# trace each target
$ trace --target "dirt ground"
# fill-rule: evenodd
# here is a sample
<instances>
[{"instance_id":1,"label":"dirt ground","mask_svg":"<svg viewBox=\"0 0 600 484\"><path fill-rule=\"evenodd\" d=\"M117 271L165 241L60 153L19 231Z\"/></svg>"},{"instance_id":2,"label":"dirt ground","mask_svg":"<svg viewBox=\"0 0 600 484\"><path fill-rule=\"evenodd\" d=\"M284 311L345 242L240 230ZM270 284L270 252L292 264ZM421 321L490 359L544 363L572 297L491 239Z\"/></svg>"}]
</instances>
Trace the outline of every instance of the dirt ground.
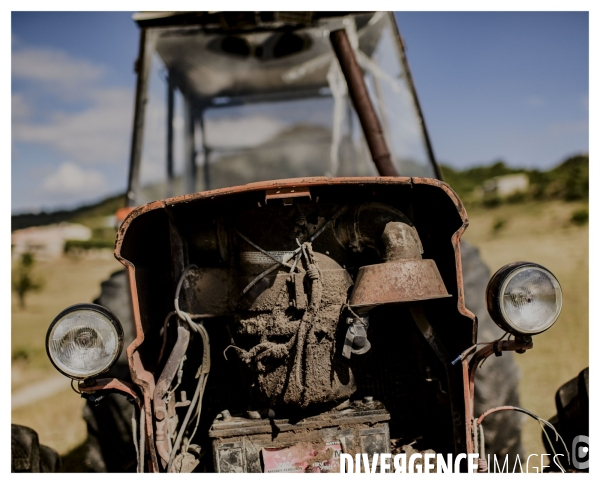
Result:
<instances>
[{"instance_id":1,"label":"dirt ground","mask_svg":"<svg viewBox=\"0 0 600 484\"><path fill-rule=\"evenodd\" d=\"M577 226L569 221L574 210L587 206L579 203L549 202L502 206L492 209L469 210L470 225L464 237L479 248L483 259L488 265L493 273L506 263L519 260L535 262L547 267L559 279L563 292L563 308L559 319L550 330L533 338L534 348L522 355L516 355L515 359L522 373L520 389L521 406L548 420L556 413L554 396L557 389L589 365L589 280L589 225ZM545 452L541 439L541 430L538 423L529 417L524 416L524 446L527 454L541 454Z\"/></svg>"},{"instance_id":2,"label":"dirt ground","mask_svg":"<svg viewBox=\"0 0 600 484\"><path fill-rule=\"evenodd\" d=\"M492 209L469 210L470 225L464 237L480 248L482 257L493 272L506 263L518 260L526 260L540 263L550 269L560 281L564 294L563 311L556 325L547 332L534 338L534 349L523 355L517 355L516 360L521 370L521 405L544 418L548 418L555 414L554 395L560 385L575 376L589 364L588 309L588 226L575 226L570 221L571 213L583 204L552 202L502 206ZM44 340L48 325L63 308L78 302L90 302L98 295L100 282L122 266L114 260L73 260L67 258L51 262L38 262L37 271L47 280L42 292L31 294L28 299L28 308L20 310L14 297L12 307L12 394L27 386L59 375L47 359ZM39 433L41 442L65 454L84 441L85 427L80 417L84 401L76 396L67 386L60 391L40 401L14 409L12 413L12 422L30 426ZM531 419L526 419L524 429L524 444L527 453L544 453L539 425Z\"/></svg>"}]
</instances>

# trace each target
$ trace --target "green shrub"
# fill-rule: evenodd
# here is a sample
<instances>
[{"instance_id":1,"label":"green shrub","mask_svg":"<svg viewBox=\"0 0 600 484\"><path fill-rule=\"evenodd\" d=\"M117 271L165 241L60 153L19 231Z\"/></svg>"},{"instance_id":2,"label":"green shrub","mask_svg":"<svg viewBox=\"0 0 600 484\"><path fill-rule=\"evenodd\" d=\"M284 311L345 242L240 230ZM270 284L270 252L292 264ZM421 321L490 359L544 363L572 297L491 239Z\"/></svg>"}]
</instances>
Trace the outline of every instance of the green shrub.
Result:
<instances>
[{"instance_id":1,"label":"green shrub","mask_svg":"<svg viewBox=\"0 0 600 484\"><path fill-rule=\"evenodd\" d=\"M33 254L25 251L21 256L17 263L15 265L12 274L12 289L17 295L19 300L19 304L22 309L26 307L26 295L31 292L38 291L43 288L43 283L42 279L36 276L33 272L35 264L35 258Z\"/></svg>"},{"instance_id":2,"label":"green shrub","mask_svg":"<svg viewBox=\"0 0 600 484\"><path fill-rule=\"evenodd\" d=\"M493 196L487 197L483 199L483 202L482 202L485 207L492 208L501 205L503 200L499 196L495 195Z\"/></svg>"},{"instance_id":3,"label":"green shrub","mask_svg":"<svg viewBox=\"0 0 600 484\"><path fill-rule=\"evenodd\" d=\"M512 194L506 198L507 203L516 204L524 202L526 198L526 193L521 191Z\"/></svg>"},{"instance_id":4,"label":"green shrub","mask_svg":"<svg viewBox=\"0 0 600 484\"><path fill-rule=\"evenodd\" d=\"M492 226L492 232L495 234L499 232L501 230L506 226L506 221L503 217L499 217L494 220L494 222Z\"/></svg>"},{"instance_id":5,"label":"green shrub","mask_svg":"<svg viewBox=\"0 0 600 484\"><path fill-rule=\"evenodd\" d=\"M571 222L576 225L585 225L589 220L589 212L587 208L583 208L575 211L572 213Z\"/></svg>"},{"instance_id":6,"label":"green shrub","mask_svg":"<svg viewBox=\"0 0 600 484\"><path fill-rule=\"evenodd\" d=\"M27 363L30 359L30 353L27 349L23 348L17 348L12 354L12 358L11 358L13 362L17 362L21 361Z\"/></svg>"},{"instance_id":7,"label":"green shrub","mask_svg":"<svg viewBox=\"0 0 600 484\"><path fill-rule=\"evenodd\" d=\"M114 241L110 240L102 239L92 239L88 240L65 240L64 251L65 253L69 253L70 251L79 249L83 250L96 249L114 249Z\"/></svg>"}]
</instances>

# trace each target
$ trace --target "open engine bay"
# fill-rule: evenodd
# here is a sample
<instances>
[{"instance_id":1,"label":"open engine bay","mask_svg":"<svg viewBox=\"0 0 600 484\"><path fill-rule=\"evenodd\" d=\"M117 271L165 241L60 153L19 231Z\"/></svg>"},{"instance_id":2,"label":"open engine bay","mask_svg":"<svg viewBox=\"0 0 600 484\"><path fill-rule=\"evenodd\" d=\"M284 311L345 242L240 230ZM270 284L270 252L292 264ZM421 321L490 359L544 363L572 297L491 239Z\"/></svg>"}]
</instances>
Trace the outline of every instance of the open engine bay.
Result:
<instances>
[{"instance_id":1,"label":"open engine bay","mask_svg":"<svg viewBox=\"0 0 600 484\"><path fill-rule=\"evenodd\" d=\"M150 441L137 443L155 467L169 471L258 472L339 472L339 453L386 453L406 445L443 452L465 451L464 396L461 369L451 366L450 360L472 344L477 322L463 306L458 242L467 222L460 202L446 185L434 179L389 178L315 179L249 185L156 202L135 210L120 229L116 254L129 269L138 337L127 350L133 381L145 392L140 424Z\"/></svg>"}]
</instances>

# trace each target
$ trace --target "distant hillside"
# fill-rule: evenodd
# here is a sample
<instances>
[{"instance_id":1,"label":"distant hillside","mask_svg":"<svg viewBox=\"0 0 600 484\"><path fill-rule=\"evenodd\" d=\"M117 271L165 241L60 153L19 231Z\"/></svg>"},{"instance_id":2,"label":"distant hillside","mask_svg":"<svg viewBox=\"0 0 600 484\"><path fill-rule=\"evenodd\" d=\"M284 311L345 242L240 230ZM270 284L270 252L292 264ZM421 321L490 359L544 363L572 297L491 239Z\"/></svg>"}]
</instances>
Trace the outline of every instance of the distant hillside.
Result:
<instances>
[{"instance_id":1,"label":"distant hillside","mask_svg":"<svg viewBox=\"0 0 600 484\"><path fill-rule=\"evenodd\" d=\"M300 173L320 175L324 172L321 160L329 158L329 134L325 129L303 126L282 134L245 156L235 154L222 158L212 169L213 186L226 186L238 183L246 183L250 180L265 180L298 176L299 165L303 165ZM463 201L468 202L474 190L492 177L525 172L530 179L530 189L526 197L536 199L553 199L576 200L587 199L589 194L589 155L583 154L568 158L556 167L547 171L512 168L499 161L491 165L459 170L442 165L444 180L456 191ZM97 203L73 209L12 216L11 231L34 226L47 225L66 221L80 223L89 226L94 232L94 238L114 238L114 230L105 226L105 217L112 216L124 203L124 194L110 197ZM356 167L342 156L339 172L340 176L359 176L368 174L355 172ZM155 195L154 199L164 197L164 185L156 184L145 188L149 195ZM282 144L299 144L292 150L282 150ZM306 143L306 139L312 139L312 144ZM248 164L248 155L252 162Z\"/></svg>"},{"instance_id":2,"label":"distant hillside","mask_svg":"<svg viewBox=\"0 0 600 484\"><path fill-rule=\"evenodd\" d=\"M25 228L33 226L41 226L64 222L82 223L89 226L93 229L98 228L98 219L114 215L117 209L124 205L124 194L113 196L96 203L69 210L61 210L53 212L41 212L35 214L31 213L11 216L11 231Z\"/></svg>"},{"instance_id":3,"label":"distant hillside","mask_svg":"<svg viewBox=\"0 0 600 484\"><path fill-rule=\"evenodd\" d=\"M488 166L479 166L464 170L457 170L448 166L442 166L444 180L456 191L463 201L468 201L476 188L482 185L484 181L493 177L519 173L524 173L528 175L531 187L525 197L535 199L551 199L580 200L587 199L589 194L589 155L581 154L567 159L554 168L546 171L507 167L504 162L500 161Z\"/></svg>"}]
</instances>

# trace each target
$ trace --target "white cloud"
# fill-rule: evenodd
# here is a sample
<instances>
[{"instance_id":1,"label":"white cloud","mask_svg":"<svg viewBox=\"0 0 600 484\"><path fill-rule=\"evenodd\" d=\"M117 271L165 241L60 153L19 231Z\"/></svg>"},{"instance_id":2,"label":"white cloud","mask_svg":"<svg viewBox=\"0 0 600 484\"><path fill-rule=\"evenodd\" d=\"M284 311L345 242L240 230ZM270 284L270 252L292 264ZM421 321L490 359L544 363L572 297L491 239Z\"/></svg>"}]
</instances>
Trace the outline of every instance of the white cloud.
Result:
<instances>
[{"instance_id":1,"label":"white cloud","mask_svg":"<svg viewBox=\"0 0 600 484\"><path fill-rule=\"evenodd\" d=\"M63 156L79 164L108 163L127 163L129 140L133 116L134 93L132 89L105 86L105 67L81 58L74 57L63 51L54 49L25 46L13 37L13 44L17 44L12 53L12 79L30 82L13 84L12 109L12 134L13 146L18 149L18 143L40 144L57 151ZM78 110L73 112L73 106L64 101L77 101Z\"/></svg>"},{"instance_id":2,"label":"white cloud","mask_svg":"<svg viewBox=\"0 0 600 484\"><path fill-rule=\"evenodd\" d=\"M71 162L64 162L59 166L57 171L45 178L42 184L42 190L50 195L57 195L70 196L85 195L87 199L103 193L107 190L107 183L102 173L91 169L86 170Z\"/></svg>"},{"instance_id":3,"label":"white cloud","mask_svg":"<svg viewBox=\"0 0 600 484\"><path fill-rule=\"evenodd\" d=\"M101 79L105 71L103 67L91 63L86 60L74 58L62 51L44 48L22 48L12 52L12 77L45 83L56 83L66 87L92 82Z\"/></svg>"},{"instance_id":4,"label":"white cloud","mask_svg":"<svg viewBox=\"0 0 600 484\"><path fill-rule=\"evenodd\" d=\"M32 111L30 103L27 100L24 95L20 93L16 93L11 95L11 116L13 120L26 118Z\"/></svg>"},{"instance_id":5,"label":"white cloud","mask_svg":"<svg viewBox=\"0 0 600 484\"><path fill-rule=\"evenodd\" d=\"M13 36L11 61L12 67L12 175L15 186L25 187L17 194L12 193L13 202L24 208L34 206L71 206L76 203L93 199L122 188L125 177L107 177L104 172L90 167L112 164L111 173L116 173L115 166L127 166L134 107L134 93L132 88L111 85L108 81L108 67L57 49L33 47ZM48 164L39 158L39 152L48 152ZM68 160L58 166L50 162L57 159Z\"/></svg>"},{"instance_id":6,"label":"white cloud","mask_svg":"<svg viewBox=\"0 0 600 484\"><path fill-rule=\"evenodd\" d=\"M229 148L251 147L258 146L272 138L284 129L286 125L278 120L264 116L257 115L245 117L211 120L206 120L205 124L207 145L211 147L221 147L226 146Z\"/></svg>"},{"instance_id":7,"label":"white cloud","mask_svg":"<svg viewBox=\"0 0 600 484\"><path fill-rule=\"evenodd\" d=\"M98 88L89 90L90 107L76 113L55 112L49 121L36 123L25 120L13 120L12 132L13 140L26 143L40 143L52 147L73 160L84 163L127 163L128 144L132 122L133 104L133 94L130 90L119 88Z\"/></svg>"}]
</instances>

